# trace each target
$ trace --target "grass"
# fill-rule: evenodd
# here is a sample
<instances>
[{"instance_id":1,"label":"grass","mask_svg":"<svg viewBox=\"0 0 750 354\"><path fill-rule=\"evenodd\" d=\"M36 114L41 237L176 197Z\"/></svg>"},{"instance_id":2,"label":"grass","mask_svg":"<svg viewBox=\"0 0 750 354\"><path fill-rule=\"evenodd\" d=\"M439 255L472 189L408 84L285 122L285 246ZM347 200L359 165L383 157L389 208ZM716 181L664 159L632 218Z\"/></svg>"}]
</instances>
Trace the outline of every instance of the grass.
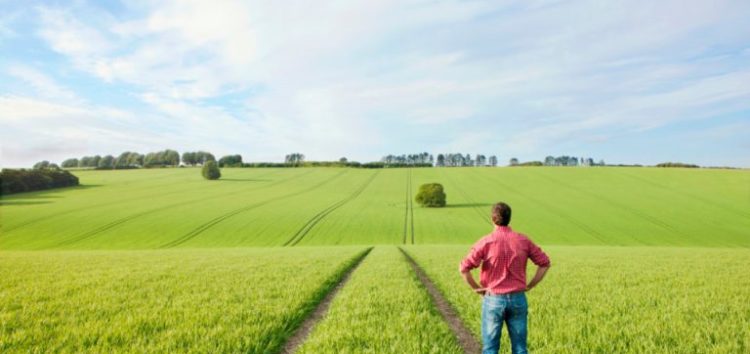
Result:
<instances>
[{"instance_id":1,"label":"grass","mask_svg":"<svg viewBox=\"0 0 750 354\"><path fill-rule=\"evenodd\" d=\"M745 249L638 247L576 247L559 246L545 248L553 264L546 279L535 289L529 292L529 351L551 353L731 353L741 353L750 351L750 334L747 330L750 307L747 297L750 279L741 275L750 267L750 251ZM468 251L469 246L412 246L405 248L439 288L477 338L481 340L481 297L473 293L458 275L458 264ZM509 345L506 328L503 333L501 350L508 350ZM529 266L529 277L533 275L533 266Z\"/></svg>"},{"instance_id":2,"label":"grass","mask_svg":"<svg viewBox=\"0 0 750 354\"><path fill-rule=\"evenodd\" d=\"M217 250L0 252L0 353L20 352L240 352L263 353L276 351L315 304L338 280L363 248L329 247L283 249L227 249Z\"/></svg>"}]
</instances>

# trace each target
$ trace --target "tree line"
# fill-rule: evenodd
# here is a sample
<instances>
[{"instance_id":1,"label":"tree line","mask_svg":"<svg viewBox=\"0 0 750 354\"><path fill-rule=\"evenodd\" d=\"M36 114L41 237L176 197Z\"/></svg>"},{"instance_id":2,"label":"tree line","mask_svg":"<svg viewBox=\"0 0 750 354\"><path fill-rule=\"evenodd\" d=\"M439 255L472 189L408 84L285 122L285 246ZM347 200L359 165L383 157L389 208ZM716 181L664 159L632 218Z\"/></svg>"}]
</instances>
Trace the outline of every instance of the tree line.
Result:
<instances>
[{"instance_id":1,"label":"tree line","mask_svg":"<svg viewBox=\"0 0 750 354\"><path fill-rule=\"evenodd\" d=\"M0 181L2 193L4 195L8 194L26 192L79 185L79 179L68 171L61 169L53 164L47 164L47 166L33 169L3 169L0 172Z\"/></svg>"},{"instance_id":2,"label":"tree line","mask_svg":"<svg viewBox=\"0 0 750 354\"><path fill-rule=\"evenodd\" d=\"M603 160L601 160L597 163L590 157L585 158L580 156L580 158L571 156L564 155L556 157L552 156L547 156L544 161L544 166L604 166L605 164Z\"/></svg>"},{"instance_id":3,"label":"tree line","mask_svg":"<svg viewBox=\"0 0 750 354\"><path fill-rule=\"evenodd\" d=\"M151 152L144 155L137 152L125 151L118 156L108 155L102 156L98 155L90 156L84 156L80 158L70 158L65 160L60 164L64 168L79 168L112 169L150 168L157 167L177 167L181 163L188 166L202 165L209 161L217 161L213 154L203 151L189 152L185 152L181 155L175 150L167 149L161 151ZM238 157L241 164L241 155L231 155L223 157L229 161L234 161ZM46 161L42 161L34 165L35 168L45 165L54 165Z\"/></svg>"},{"instance_id":4,"label":"tree line","mask_svg":"<svg viewBox=\"0 0 750 354\"><path fill-rule=\"evenodd\" d=\"M384 167L432 167L434 163L434 156L426 152L421 153L412 154L392 155L387 155L381 158L380 162L382 163Z\"/></svg>"},{"instance_id":5,"label":"tree line","mask_svg":"<svg viewBox=\"0 0 750 354\"><path fill-rule=\"evenodd\" d=\"M484 166L488 166L493 167L497 166L498 162L497 156L493 155L488 157L482 154L478 154L472 158L471 154L453 153L441 154L443 153L437 155L435 166L438 167L461 167Z\"/></svg>"},{"instance_id":6,"label":"tree line","mask_svg":"<svg viewBox=\"0 0 750 354\"><path fill-rule=\"evenodd\" d=\"M144 155L136 152L123 152L117 157L110 155L102 156L98 155L67 159L60 164L64 168L77 168L115 169L167 167L188 166L203 166L209 161L215 161L219 167L343 167L366 168L421 167L474 167L479 166L496 167L499 163L497 155L450 153L440 153L435 156L426 152L396 155L392 154L384 156L378 161L362 163L355 161L349 161L346 157L342 157L337 161L306 161L304 154L297 152L285 155L284 162L244 162L240 154L226 155L217 160L213 154L205 151L185 152L181 155L175 150L167 149L162 151L152 152ZM604 160L595 161L590 157L580 157L564 155L558 156L549 155L542 161L531 161L521 162L516 157L509 159L508 166L605 166ZM674 163L662 163L657 167L691 167L696 165ZM47 161L41 161L34 167L57 166Z\"/></svg>"}]
</instances>

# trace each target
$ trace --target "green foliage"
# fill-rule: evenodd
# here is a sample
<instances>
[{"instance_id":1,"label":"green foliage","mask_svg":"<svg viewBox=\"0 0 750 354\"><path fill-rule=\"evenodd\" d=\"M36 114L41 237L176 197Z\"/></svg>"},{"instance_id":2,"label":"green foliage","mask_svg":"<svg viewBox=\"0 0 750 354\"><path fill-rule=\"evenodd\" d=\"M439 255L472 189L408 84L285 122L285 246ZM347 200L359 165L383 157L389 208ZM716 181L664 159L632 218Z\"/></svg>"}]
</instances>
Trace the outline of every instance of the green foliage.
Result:
<instances>
[{"instance_id":1,"label":"green foliage","mask_svg":"<svg viewBox=\"0 0 750 354\"><path fill-rule=\"evenodd\" d=\"M299 166L303 163L305 159L305 155L301 153L293 153L285 156L285 163L291 166L295 167Z\"/></svg>"},{"instance_id":2,"label":"green foliage","mask_svg":"<svg viewBox=\"0 0 750 354\"><path fill-rule=\"evenodd\" d=\"M69 158L71 159L67 159L62 162L61 167L66 168L74 168L78 167L79 163L79 160L76 158Z\"/></svg>"},{"instance_id":3,"label":"green foliage","mask_svg":"<svg viewBox=\"0 0 750 354\"><path fill-rule=\"evenodd\" d=\"M543 162L539 161L529 161L527 162L517 163L517 164L513 166L534 166L532 167L544 166Z\"/></svg>"},{"instance_id":4,"label":"green foliage","mask_svg":"<svg viewBox=\"0 0 750 354\"><path fill-rule=\"evenodd\" d=\"M663 162L665 163L660 163L655 166L658 167L667 167L686 168L698 168L701 166L694 164L690 164L678 162Z\"/></svg>"},{"instance_id":5,"label":"green foliage","mask_svg":"<svg viewBox=\"0 0 750 354\"><path fill-rule=\"evenodd\" d=\"M219 161L219 166L222 167L228 167L226 166L235 167L242 167L242 159L241 155L237 154L235 155L227 155L222 157Z\"/></svg>"},{"instance_id":6,"label":"green foliage","mask_svg":"<svg viewBox=\"0 0 750 354\"><path fill-rule=\"evenodd\" d=\"M39 169L28 170L22 169L18 170L12 169L3 169L0 172L0 180L2 187L2 195L41 190L79 185L79 179L67 171L51 168L37 168Z\"/></svg>"},{"instance_id":7,"label":"green foliage","mask_svg":"<svg viewBox=\"0 0 750 354\"><path fill-rule=\"evenodd\" d=\"M218 166L216 162L212 160L210 160L203 164L202 171L202 176L206 179L211 180L215 180L220 178L221 177L221 173Z\"/></svg>"},{"instance_id":8,"label":"green foliage","mask_svg":"<svg viewBox=\"0 0 750 354\"><path fill-rule=\"evenodd\" d=\"M198 151L196 152L187 152L183 153L182 157L182 161L185 165L189 165L193 166L198 164L202 165L211 160L216 161L214 155L208 152L202 151Z\"/></svg>"},{"instance_id":9,"label":"green foliage","mask_svg":"<svg viewBox=\"0 0 750 354\"><path fill-rule=\"evenodd\" d=\"M443 188L442 184L434 183L428 183L420 186L419 190L415 198L415 201L422 206L427 207L444 207L446 204L446 195Z\"/></svg>"},{"instance_id":10,"label":"green foliage","mask_svg":"<svg viewBox=\"0 0 750 354\"><path fill-rule=\"evenodd\" d=\"M100 169L112 169L114 168L115 158L111 155L106 155L99 160L99 163L97 167Z\"/></svg>"},{"instance_id":11,"label":"green foliage","mask_svg":"<svg viewBox=\"0 0 750 354\"><path fill-rule=\"evenodd\" d=\"M178 152L173 150L169 149L157 152L152 152L145 155L143 163L143 167L162 167L171 166L175 167L179 165L180 161L180 156Z\"/></svg>"},{"instance_id":12,"label":"green foliage","mask_svg":"<svg viewBox=\"0 0 750 354\"><path fill-rule=\"evenodd\" d=\"M32 168L36 170L41 169L45 169L49 168L50 164L50 162L46 160L35 163Z\"/></svg>"}]
</instances>

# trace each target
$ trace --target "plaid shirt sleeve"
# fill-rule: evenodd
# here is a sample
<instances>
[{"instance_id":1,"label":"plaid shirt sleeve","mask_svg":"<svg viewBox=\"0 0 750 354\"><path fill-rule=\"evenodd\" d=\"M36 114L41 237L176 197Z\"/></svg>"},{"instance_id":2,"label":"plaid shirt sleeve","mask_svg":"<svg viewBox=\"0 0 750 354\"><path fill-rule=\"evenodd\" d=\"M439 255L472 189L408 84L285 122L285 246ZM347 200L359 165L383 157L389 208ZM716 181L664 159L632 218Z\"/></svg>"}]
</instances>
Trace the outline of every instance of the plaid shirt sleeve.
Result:
<instances>
[{"instance_id":1,"label":"plaid shirt sleeve","mask_svg":"<svg viewBox=\"0 0 750 354\"><path fill-rule=\"evenodd\" d=\"M469 253L461 262L459 268L460 272L465 272L475 268L479 267L484 259L485 255L485 249L484 244L481 240L472 247Z\"/></svg>"},{"instance_id":2,"label":"plaid shirt sleeve","mask_svg":"<svg viewBox=\"0 0 750 354\"><path fill-rule=\"evenodd\" d=\"M529 249L528 254L530 258L534 264L540 267L549 267L551 264L550 260L546 253L543 252L540 247L539 247L530 240L528 239Z\"/></svg>"}]
</instances>

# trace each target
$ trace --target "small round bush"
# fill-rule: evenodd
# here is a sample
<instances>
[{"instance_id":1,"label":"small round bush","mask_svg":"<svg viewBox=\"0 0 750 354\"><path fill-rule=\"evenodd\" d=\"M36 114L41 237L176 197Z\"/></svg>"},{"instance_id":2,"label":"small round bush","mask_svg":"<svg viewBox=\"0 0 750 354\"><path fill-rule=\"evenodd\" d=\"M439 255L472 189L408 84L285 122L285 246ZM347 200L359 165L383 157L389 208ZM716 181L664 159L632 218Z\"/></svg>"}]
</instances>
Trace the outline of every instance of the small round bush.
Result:
<instances>
[{"instance_id":1,"label":"small round bush","mask_svg":"<svg viewBox=\"0 0 750 354\"><path fill-rule=\"evenodd\" d=\"M438 183L428 183L420 186L418 193L416 196L415 201L424 207L444 207L446 204L446 196L442 185Z\"/></svg>"},{"instance_id":2,"label":"small round bush","mask_svg":"<svg viewBox=\"0 0 750 354\"><path fill-rule=\"evenodd\" d=\"M205 179L211 180L215 180L221 178L221 174L219 169L215 161L211 160L205 162L202 168L202 174Z\"/></svg>"}]
</instances>

